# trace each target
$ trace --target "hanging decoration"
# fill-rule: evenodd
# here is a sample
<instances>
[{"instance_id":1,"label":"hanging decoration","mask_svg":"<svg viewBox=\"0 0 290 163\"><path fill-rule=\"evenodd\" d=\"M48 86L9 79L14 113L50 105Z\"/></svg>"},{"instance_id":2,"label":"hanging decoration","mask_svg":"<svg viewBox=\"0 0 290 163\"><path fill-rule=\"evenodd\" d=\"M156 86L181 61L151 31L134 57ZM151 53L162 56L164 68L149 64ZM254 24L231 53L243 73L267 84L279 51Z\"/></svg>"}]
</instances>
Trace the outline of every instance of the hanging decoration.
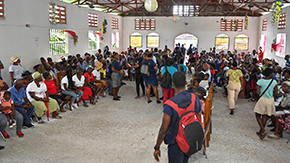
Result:
<instances>
[{"instance_id":1,"label":"hanging decoration","mask_svg":"<svg viewBox=\"0 0 290 163\"><path fill-rule=\"evenodd\" d=\"M276 37L273 41L271 47L271 52L276 51L274 52L280 51L281 46L283 41L283 37L281 37L279 43L276 43Z\"/></svg>"},{"instance_id":2,"label":"hanging decoration","mask_svg":"<svg viewBox=\"0 0 290 163\"><path fill-rule=\"evenodd\" d=\"M237 31L237 20L234 20L234 31Z\"/></svg>"},{"instance_id":3,"label":"hanging decoration","mask_svg":"<svg viewBox=\"0 0 290 163\"><path fill-rule=\"evenodd\" d=\"M248 20L248 15L246 13L245 22L245 30L249 29L248 28L249 21Z\"/></svg>"},{"instance_id":4,"label":"hanging decoration","mask_svg":"<svg viewBox=\"0 0 290 163\"><path fill-rule=\"evenodd\" d=\"M66 32L70 35L72 36L70 37L69 38L74 40L74 44L75 46L78 42L78 37L74 31L68 30L64 30L60 32L62 33Z\"/></svg>"},{"instance_id":5,"label":"hanging decoration","mask_svg":"<svg viewBox=\"0 0 290 163\"><path fill-rule=\"evenodd\" d=\"M180 16L176 15L173 15L173 20L174 22L178 22L180 20Z\"/></svg>"},{"instance_id":6,"label":"hanging decoration","mask_svg":"<svg viewBox=\"0 0 290 163\"><path fill-rule=\"evenodd\" d=\"M107 24L107 20L105 18L102 22L102 34L105 34L107 31L107 26L106 28Z\"/></svg>"},{"instance_id":7,"label":"hanging decoration","mask_svg":"<svg viewBox=\"0 0 290 163\"><path fill-rule=\"evenodd\" d=\"M150 12L155 12L156 11L158 7L158 3L157 0L145 0L144 6L147 11Z\"/></svg>"},{"instance_id":8,"label":"hanging decoration","mask_svg":"<svg viewBox=\"0 0 290 163\"><path fill-rule=\"evenodd\" d=\"M99 32L94 32L94 34L97 34L100 38L102 42L104 38L103 37L101 33Z\"/></svg>"},{"instance_id":9,"label":"hanging decoration","mask_svg":"<svg viewBox=\"0 0 290 163\"><path fill-rule=\"evenodd\" d=\"M282 8L284 1L282 0L275 0L275 1L272 6L272 19L271 23L273 24L277 22L279 22L280 18L280 14L282 13Z\"/></svg>"}]
</instances>

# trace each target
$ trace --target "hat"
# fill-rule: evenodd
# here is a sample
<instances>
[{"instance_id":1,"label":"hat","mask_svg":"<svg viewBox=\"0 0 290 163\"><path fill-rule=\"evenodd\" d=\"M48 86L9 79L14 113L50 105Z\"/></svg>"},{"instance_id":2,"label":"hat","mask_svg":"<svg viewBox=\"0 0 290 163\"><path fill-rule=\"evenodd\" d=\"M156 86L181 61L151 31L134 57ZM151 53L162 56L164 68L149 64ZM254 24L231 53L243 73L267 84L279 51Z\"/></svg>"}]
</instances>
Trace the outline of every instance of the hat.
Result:
<instances>
[{"instance_id":1,"label":"hat","mask_svg":"<svg viewBox=\"0 0 290 163\"><path fill-rule=\"evenodd\" d=\"M10 63L12 64L18 61L20 58L16 56L12 56L11 58L11 62Z\"/></svg>"},{"instance_id":2,"label":"hat","mask_svg":"<svg viewBox=\"0 0 290 163\"><path fill-rule=\"evenodd\" d=\"M286 84L289 88L290 86L290 82L289 81L285 81L281 84L283 85Z\"/></svg>"},{"instance_id":3,"label":"hat","mask_svg":"<svg viewBox=\"0 0 290 163\"><path fill-rule=\"evenodd\" d=\"M41 77L41 75L38 71L32 74L32 78L35 80Z\"/></svg>"},{"instance_id":4,"label":"hat","mask_svg":"<svg viewBox=\"0 0 290 163\"><path fill-rule=\"evenodd\" d=\"M66 57L62 55L61 57L60 55L60 60L61 60L65 59L66 61Z\"/></svg>"},{"instance_id":5,"label":"hat","mask_svg":"<svg viewBox=\"0 0 290 163\"><path fill-rule=\"evenodd\" d=\"M95 64L95 68L93 69L97 70L101 69L103 66L104 65L100 62L98 62Z\"/></svg>"},{"instance_id":6,"label":"hat","mask_svg":"<svg viewBox=\"0 0 290 163\"><path fill-rule=\"evenodd\" d=\"M205 96L206 94L206 90L202 87L199 87L195 88L193 92L196 93L194 92L198 92L202 94L202 96Z\"/></svg>"},{"instance_id":7,"label":"hat","mask_svg":"<svg viewBox=\"0 0 290 163\"><path fill-rule=\"evenodd\" d=\"M91 65L89 65L86 67L86 71L87 70L90 68L94 69L93 68Z\"/></svg>"},{"instance_id":8,"label":"hat","mask_svg":"<svg viewBox=\"0 0 290 163\"><path fill-rule=\"evenodd\" d=\"M33 73L30 72L30 71L27 70L23 72L21 76L24 80L26 78Z\"/></svg>"},{"instance_id":9,"label":"hat","mask_svg":"<svg viewBox=\"0 0 290 163\"><path fill-rule=\"evenodd\" d=\"M77 68L76 71L76 73L82 72L84 70L80 68Z\"/></svg>"}]
</instances>

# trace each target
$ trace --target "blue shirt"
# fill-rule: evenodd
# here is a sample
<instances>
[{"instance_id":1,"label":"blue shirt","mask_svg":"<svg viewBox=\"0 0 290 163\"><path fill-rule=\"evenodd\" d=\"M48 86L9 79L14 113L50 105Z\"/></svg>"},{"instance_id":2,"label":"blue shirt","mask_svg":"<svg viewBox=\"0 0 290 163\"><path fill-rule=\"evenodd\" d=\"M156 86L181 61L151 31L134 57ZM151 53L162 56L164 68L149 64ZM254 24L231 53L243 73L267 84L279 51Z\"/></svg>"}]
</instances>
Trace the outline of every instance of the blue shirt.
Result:
<instances>
[{"instance_id":1,"label":"blue shirt","mask_svg":"<svg viewBox=\"0 0 290 163\"><path fill-rule=\"evenodd\" d=\"M257 85L261 86L260 87L260 96L268 86L270 83L272 79L261 79L257 81ZM273 94L275 86L277 85L277 81L275 80L273 80L273 81L268 89L264 94L263 97L269 98L273 98Z\"/></svg>"},{"instance_id":2,"label":"blue shirt","mask_svg":"<svg viewBox=\"0 0 290 163\"><path fill-rule=\"evenodd\" d=\"M286 68L290 68L290 59L286 61L285 66Z\"/></svg>"},{"instance_id":3,"label":"blue shirt","mask_svg":"<svg viewBox=\"0 0 290 163\"><path fill-rule=\"evenodd\" d=\"M170 116L171 118L167 133L164 140L165 144L170 144L168 145L175 144L176 144L176 138L178 131L179 117L176 111L171 107L167 105L165 105L163 109L163 112ZM189 92L185 91L183 92L182 92L169 99L170 100L171 100L178 105L183 104L191 100L191 95L195 95ZM196 95L195 106L195 111L198 115L201 110L201 106L199 98ZM187 105L186 107L188 107Z\"/></svg>"},{"instance_id":4,"label":"blue shirt","mask_svg":"<svg viewBox=\"0 0 290 163\"><path fill-rule=\"evenodd\" d=\"M115 59L112 63L112 68L113 66L115 70L120 71L121 70L121 66L119 61L118 63Z\"/></svg>"},{"instance_id":5,"label":"blue shirt","mask_svg":"<svg viewBox=\"0 0 290 163\"><path fill-rule=\"evenodd\" d=\"M163 68L161 74L164 75L166 71L166 67L167 67L167 69L170 75L171 75L171 80L173 78L173 74L178 71L177 70L174 66L167 66L165 67ZM173 88L173 86L170 87Z\"/></svg>"},{"instance_id":6,"label":"blue shirt","mask_svg":"<svg viewBox=\"0 0 290 163\"><path fill-rule=\"evenodd\" d=\"M149 62L149 71L150 73L148 77L144 77L145 80L153 80L157 79L156 75L156 71L155 71L154 67L156 67L156 65L154 61L152 60L144 60L142 61L142 65L143 65L145 61Z\"/></svg>"},{"instance_id":7,"label":"blue shirt","mask_svg":"<svg viewBox=\"0 0 290 163\"><path fill-rule=\"evenodd\" d=\"M138 57L140 58L135 58L133 61L134 65L132 66L135 66L137 62L139 65L139 67L137 68L135 68L135 72L138 73L140 73L140 69L142 65L141 64L141 63L143 59L142 57Z\"/></svg>"},{"instance_id":8,"label":"blue shirt","mask_svg":"<svg viewBox=\"0 0 290 163\"><path fill-rule=\"evenodd\" d=\"M209 76L208 80L210 84L211 80L211 74L210 69L204 72L209 75Z\"/></svg>"},{"instance_id":9,"label":"blue shirt","mask_svg":"<svg viewBox=\"0 0 290 163\"><path fill-rule=\"evenodd\" d=\"M25 98L27 98L25 91L25 90L24 88L20 88L19 91L19 93L16 89L14 85L12 88L11 86L8 90L10 93L11 91L11 98L13 101L15 103L19 105L23 105L26 103L22 100Z\"/></svg>"},{"instance_id":10,"label":"blue shirt","mask_svg":"<svg viewBox=\"0 0 290 163\"><path fill-rule=\"evenodd\" d=\"M86 64L84 62L80 63L80 62L76 64L81 68L81 69L86 70Z\"/></svg>"}]
</instances>

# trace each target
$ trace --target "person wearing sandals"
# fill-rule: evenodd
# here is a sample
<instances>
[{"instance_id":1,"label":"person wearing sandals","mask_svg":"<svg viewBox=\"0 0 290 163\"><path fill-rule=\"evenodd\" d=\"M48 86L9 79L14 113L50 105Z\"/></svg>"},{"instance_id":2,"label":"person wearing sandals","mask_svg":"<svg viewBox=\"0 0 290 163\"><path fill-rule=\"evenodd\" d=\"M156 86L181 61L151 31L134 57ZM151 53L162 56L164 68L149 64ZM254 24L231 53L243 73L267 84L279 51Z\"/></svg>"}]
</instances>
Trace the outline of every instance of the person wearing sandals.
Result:
<instances>
[{"instance_id":1,"label":"person wearing sandals","mask_svg":"<svg viewBox=\"0 0 290 163\"><path fill-rule=\"evenodd\" d=\"M267 133L265 129L266 122L268 118L269 115L273 121L271 122L275 122L275 113L276 115L274 100L274 96L276 96L278 92L277 83L276 81L272 79L273 74L273 70L270 68L266 68L263 72L264 78L257 81L257 92L260 96L258 97L260 97L255 106L254 109L255 114L260 130L256 133L260 139L264 139L266 137Z\"/></svg>"},{"instance_id":2,"label":"person wearing sandals","mask_svg":"<svg viewBox=\"0 0 290 163\"><path fill-rule=\"evenodd\" d=\"M119 101L121 97L119 96L118 95L119 90L121 86L121 79L120 75L124 75L124 73L125 72L121 71L121 66L119 60L119 54L117 53L114 54L114 59L112 63L112 72L111 76L112 80L113 94L113 100L118 101Z\"/></svg>"},{"instance_id":3,"label":"person wearing sandals","mask_svg":"<svg viewBox=\"0 0 290 163\"><path fill-rule=\"evenodd\" d=\"M59 113L60 107L55 99L49 98L49 96L46 85L42 82L42 75L38 72L36 72L32 74L32 77L34 81L30 83L27 87L26 93L28 99L34 107L34 110L40 124L45 122L41 118L43 115L47 110L46 103L47 103L49 109L49 113L52 113L52 118L59 119L63 118L57 114Z\"/></svg>"},{"instance_id":4,"label":"person wearing sandals","mask_svg":"<svg viewBox=\"0 0 290 163\"><path fill-rule=\"evenodd\" d=\"M86 85L91 89L93 98L94 100L96 95L98 100L99 99L98 93L101 91L102 87L101 85L95 85L95 75L91 72L93 71L93 67L90 65L86 67L86 71L88 71L84 74L85 80ZM97 101L97 100L95 101L96 103Z\"/></svg>"},{"instance_id":5,"label":"person wearing sandals","mask_svg":"<svg viewBox=\"0 0 290 163\"><path fill-rule=\"evenodd\" d=\"M44 82L46 85L49 96L50 97L56 100L60 106L60 110L61 112L65 112L64 108L63 107L71 100L71 96L63 94L59 91L53 79L51 74L47 71L45 71L44 73L43 71ZM69 109L71 110L71 102L69 105Z\"/></svg>"},{"instance_id":6,"label":"person wearing sandals","mask_svg":"<svg viewBox=\"0 0 290 163\"><path fill-rule=\"evenodd\" d=\"M278 108L278 110L282 110L276 112L275 127L275 133L268 136L269 138L278 139L283 137L283 130L284 130L289 133L290 133L290 95L290 82L288 81L284 81L282 84L282 89L284 93L283 96L282 100L279 105Z\"/></svg>"},{"instance_id":7,"label":"person wearing sandals","mask_svg":"<svg viewBox=\"0 0 290 163\"><path fill-rule=\"evenodd\" d=\"M101 88L101 90L99 94L100 96L105 97L107 97L104 95L104 91L106 91L109 86L109 83L103 80L101 80L101 70L103 66L103 63L101 62L97 62L95 65L93 72L92 72L94 76L95 82L95 84Z\"/></svg>"},{"instance_id":8,"label":"person wearing sandals","mask_svg":"<svg viewBox=\"0 0 290 163\"><path fill-rule=\"evenodd\" d=\"M228 95L228 103L230 110L230 115L233 115L234 113L235 105L237 101L239 92L242 88L241 87L243 84L243 74L241 70L237 69L237 63L235 60L233 63L233 68L229 70L228 71L226 75L229 79L229 83L227 87Z\"/></svg>"},{"instance_id":9,"label":"person wearing sandals","mask_svg":"<svg viewBox=\"0 0 290 163\"><path fill-rule=\"evenodd\" d=\"M84 107L88 107L88 104L87 106L86 100L90 100L90 103L94 105L96 104L94 100L92 91L91 90L88 86L85 85L85 78L83 74L83 71L80 67L79 69L78 67L77 72L72 78L72 82L73 80L74 84L77 88L78 89L82 92L83 92L83 94L80 100L82 100L83 101Z\"/></svg>"}]
</instances>

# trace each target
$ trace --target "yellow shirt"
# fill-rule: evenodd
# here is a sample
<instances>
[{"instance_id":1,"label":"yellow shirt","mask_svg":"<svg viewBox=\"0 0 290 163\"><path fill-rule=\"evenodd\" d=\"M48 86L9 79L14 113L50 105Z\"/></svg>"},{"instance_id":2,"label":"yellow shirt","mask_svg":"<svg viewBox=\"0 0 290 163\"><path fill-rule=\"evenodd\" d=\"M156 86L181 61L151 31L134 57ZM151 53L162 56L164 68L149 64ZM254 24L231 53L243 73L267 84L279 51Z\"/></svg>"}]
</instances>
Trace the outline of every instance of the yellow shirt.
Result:
<instances>
[{"instance_id":1,"label":"yellow shirt","mask_svg":"<svg viewBox=\"0 0 290 163\"><path fill-rule=\"evenodd\" d=\"M103 75L104 78L106 78L106 69L101 68L100 71Z\"/></svg>"},{"instance_id":2,"label":"yellow shirt","mask_svg":"<svg viewBox=\"0 0 290 163\"><path fill-rule=\"evenodd\" d=\"M242 84L240 82L240 77L243 77L243 74L241 70L237 69L238 70L229 69L226 75L226 76L230 78L228 79L238 85Z\"/></svg>"}]
</instances>

